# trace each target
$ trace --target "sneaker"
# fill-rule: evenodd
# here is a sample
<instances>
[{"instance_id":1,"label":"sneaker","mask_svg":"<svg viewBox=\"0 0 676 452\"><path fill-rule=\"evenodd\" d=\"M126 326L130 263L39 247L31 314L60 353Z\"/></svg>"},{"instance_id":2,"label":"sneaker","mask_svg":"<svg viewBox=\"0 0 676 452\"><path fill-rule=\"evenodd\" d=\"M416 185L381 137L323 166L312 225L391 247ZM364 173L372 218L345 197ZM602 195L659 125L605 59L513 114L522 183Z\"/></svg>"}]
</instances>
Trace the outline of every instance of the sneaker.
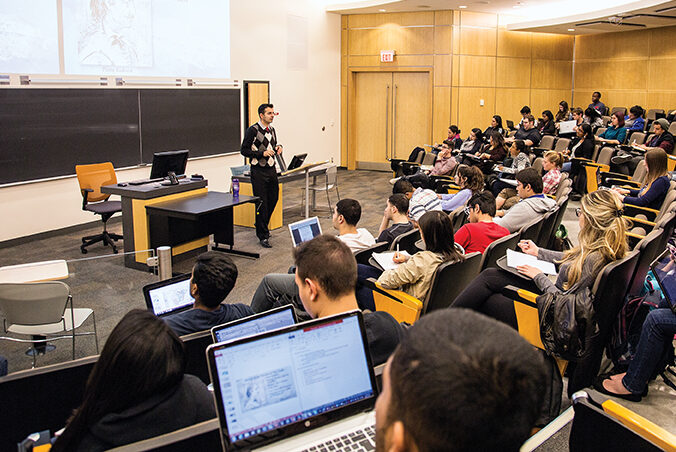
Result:
<instances>
[{"instance_id":1,"label":"sneaker","mask_svg":"<svg viewBox=\"0 0 676 452\"><path fill-rule=\"evenodd\" d=\"M392 185L394 185L397 181L401 179L401 177L398 177L390 179L389 183Z\"/></svg>"},{"instance_id":2,"label":"sneaker","mask_svg":"<svg viewBox=\"0 0 676 452\"><path fill-rule=\"evenodd\" d=\"M614 164L618 165L626 163L632 160L633 156L630 154L626 154L622 153L624 154L619 154L611 158L611 162Z\"/></svg>"}]
</instances>

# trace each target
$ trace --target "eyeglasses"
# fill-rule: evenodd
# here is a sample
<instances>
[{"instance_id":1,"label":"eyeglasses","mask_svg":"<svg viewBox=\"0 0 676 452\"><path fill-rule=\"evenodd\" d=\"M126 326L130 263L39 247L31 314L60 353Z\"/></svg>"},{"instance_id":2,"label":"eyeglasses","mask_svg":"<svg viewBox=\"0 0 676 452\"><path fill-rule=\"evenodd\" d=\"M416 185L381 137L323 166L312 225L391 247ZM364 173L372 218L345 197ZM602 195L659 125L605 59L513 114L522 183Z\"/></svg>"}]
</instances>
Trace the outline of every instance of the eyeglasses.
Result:
<instances>
[{"instance_id":1,"label":"eyeglasses","mask_svg":"<svg viewBox=\"0 0 676 452\"><path fill-rule=\"evenodd\" d=\"M470 213L471 210L469 206L465 206L463 210L464 214L468 217L469 217Z\"/></svg>"},{"instance_id":2,"label":"eyeglasses","mask_svg":"<svg viewBox=\"0 0 676 452\"><path fill-rule=\"evenodd\" d=\"M576 208L575 211L577 217L581 217L580 216L582 212L581 208Z\"/></svg>"}]
</instances>

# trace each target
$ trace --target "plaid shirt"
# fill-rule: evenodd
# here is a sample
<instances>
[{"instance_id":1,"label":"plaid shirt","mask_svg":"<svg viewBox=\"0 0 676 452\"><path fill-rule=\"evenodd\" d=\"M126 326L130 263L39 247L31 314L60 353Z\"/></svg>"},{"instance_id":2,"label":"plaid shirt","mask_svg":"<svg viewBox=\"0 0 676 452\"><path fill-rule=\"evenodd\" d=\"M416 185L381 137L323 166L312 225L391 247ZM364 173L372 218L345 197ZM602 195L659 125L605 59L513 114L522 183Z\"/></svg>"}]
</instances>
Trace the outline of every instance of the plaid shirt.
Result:
<instances>
[{"instance_id":1,"label":"plaid shirt","mask_svg":"<svg viewBox=\"0 0 676 452\"><path fill-rule=\"evenodd\" d=\"M543 177L543 194L554 194L558 187L562 176L560 171L558 168L554 168L546 173Z\"/></svg>"}]
</instances>

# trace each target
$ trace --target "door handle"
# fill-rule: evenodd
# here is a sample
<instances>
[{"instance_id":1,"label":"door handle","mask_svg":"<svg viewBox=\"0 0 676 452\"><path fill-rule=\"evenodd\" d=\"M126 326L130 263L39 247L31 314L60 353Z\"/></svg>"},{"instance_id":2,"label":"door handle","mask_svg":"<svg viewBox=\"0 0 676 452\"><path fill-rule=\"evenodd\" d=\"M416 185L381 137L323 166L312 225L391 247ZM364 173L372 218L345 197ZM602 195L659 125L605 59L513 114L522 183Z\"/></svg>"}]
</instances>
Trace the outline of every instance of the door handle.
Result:
<instances>
[{"instance_id":1,"label":"door handle","mask_svg":"<svg viewBox=\"0 0 676 452\"><path fill-rule=\"evenodd\" d=\"M397 108L396 97L398 84L394 84L393 93L393 118L392 137L393 135L392 142L392 158L396 158L396 126Z\"/></svg>"},{"instance_id":2,"label":"door handle","mask_svg":"<svg viewBox=\"0 0 676 452\"><path fill-rule=\"evenodd\" d=\"M386 113L385 117L386 121L385 120L386 128L385 132L386 138L385 143L386 159L389 160L388 141L389 143L389 127L388 123L389 119L389 92L390 88L389 83L386 87Z\"/></svg>"}]
</instances>

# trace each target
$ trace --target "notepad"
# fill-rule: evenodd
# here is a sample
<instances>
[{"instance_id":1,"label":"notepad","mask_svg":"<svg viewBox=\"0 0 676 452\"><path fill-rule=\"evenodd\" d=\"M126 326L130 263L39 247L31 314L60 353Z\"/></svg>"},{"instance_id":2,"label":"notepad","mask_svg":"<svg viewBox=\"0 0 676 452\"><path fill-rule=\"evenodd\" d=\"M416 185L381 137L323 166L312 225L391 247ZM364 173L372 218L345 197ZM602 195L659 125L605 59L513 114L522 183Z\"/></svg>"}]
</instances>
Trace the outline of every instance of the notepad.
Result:
<instances>
[{"instance_id":1,"label":"notepad","mask_svg":"<svg viewBox=\"0 0 676 452\"><path fill-rule=\"evenodd\" d=\"M373 253L372 256L381 267L384 270L388 270L396 268L400 264L393 262L393 257L396 252L394 251L387 251L389 252L377 253ZM410 257L409 253L405 251L400 251L399 253L405 256Z\"/></svg>"},{"instance_id":2,"label":"notepad","mask_svg":"<svg viewBox=\"0 0 676 452\"><path fill-rule=\"evenodd\" d=\"M553 263L539 260L534 256L508 249L507 252L507 265L513 268L524 265L529 265L539 269L544 273L550 275L557 275L556 269Z\"/></svg>"}]
</instances>

